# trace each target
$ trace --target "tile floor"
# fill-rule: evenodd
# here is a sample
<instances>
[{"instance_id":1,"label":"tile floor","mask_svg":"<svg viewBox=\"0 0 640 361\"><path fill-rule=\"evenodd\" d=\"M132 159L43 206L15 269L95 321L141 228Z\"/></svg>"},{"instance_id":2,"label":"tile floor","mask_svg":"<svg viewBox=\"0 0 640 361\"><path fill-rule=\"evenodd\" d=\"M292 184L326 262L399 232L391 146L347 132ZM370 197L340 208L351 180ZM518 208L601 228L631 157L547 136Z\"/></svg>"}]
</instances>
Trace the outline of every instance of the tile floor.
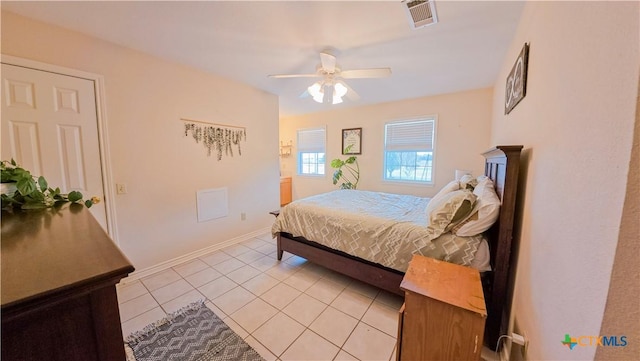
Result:
<instances>
[{"instance_id":1,"label":"tile floor","mask_svg":"<svg viewBox=\"0 0 640 361\"><path fill-rule=\"evenodd\" d=\"M208 306L267 360L395 360L398 311L403 302L401 298L311 263L302 258L285 253L282 262L276 260L276 244L268 233L133 282L118 287L118 296L124 337L196 300L205 299Z\"/></svg>"}]
</instances>

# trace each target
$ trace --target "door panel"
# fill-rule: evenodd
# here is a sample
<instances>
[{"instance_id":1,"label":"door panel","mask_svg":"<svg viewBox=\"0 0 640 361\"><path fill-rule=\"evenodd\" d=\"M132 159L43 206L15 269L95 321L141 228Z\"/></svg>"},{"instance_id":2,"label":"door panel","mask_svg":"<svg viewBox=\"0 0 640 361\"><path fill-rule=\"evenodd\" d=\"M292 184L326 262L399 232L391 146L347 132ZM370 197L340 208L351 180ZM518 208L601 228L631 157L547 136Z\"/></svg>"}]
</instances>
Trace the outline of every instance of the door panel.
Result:
<instances>
[{"instance_id":1,"label":"door panel","mask_svg":"<svg viewBox=\"0 0 640 361\"><path fill-rule=\"evenodd\" d=\"M67 193L73 190L81 191L86 198L97 196L104 200L104 192L99 149L94 82L90 80L17 66L2 64L2 140L1 151L3 160L13 159L36 176L44 175L52 186L60 187L63 192ZM91 207L91 212L106 231L107 227L104 201Z\"/></svg>"}]
</instances>

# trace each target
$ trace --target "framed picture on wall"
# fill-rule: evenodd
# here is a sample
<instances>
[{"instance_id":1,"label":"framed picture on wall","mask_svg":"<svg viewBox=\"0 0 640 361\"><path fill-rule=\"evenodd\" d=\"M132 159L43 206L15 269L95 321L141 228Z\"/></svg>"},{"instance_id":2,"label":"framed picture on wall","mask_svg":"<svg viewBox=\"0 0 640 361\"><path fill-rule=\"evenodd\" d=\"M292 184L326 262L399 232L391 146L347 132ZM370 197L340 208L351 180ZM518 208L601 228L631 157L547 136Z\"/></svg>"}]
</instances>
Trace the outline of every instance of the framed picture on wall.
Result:
<instances>
[{"instance_id":1,"label":"framed picture on wall","mask_svg":"<svg viewBox=\"0 0 640 361\"><path fill-rule=\"evenodd\" d=\"M526 96L526 85L528 61L529 45L525 43L517 59L506 80L505 99L505 115L510 113L513 108Z\"/></svg>"},{"instance_id":2,"label":"framed picture on wall","mask_svg":"<svg viewBox=\"0 0 640 361\"><path fill-rule=\"evenodd\" d=\"M348 129L342 129L342 155L357 155L361 154L362 128L352 128ZM350 147L348 151L347 150L348 147Z\"/></svg>"}]
</instances>

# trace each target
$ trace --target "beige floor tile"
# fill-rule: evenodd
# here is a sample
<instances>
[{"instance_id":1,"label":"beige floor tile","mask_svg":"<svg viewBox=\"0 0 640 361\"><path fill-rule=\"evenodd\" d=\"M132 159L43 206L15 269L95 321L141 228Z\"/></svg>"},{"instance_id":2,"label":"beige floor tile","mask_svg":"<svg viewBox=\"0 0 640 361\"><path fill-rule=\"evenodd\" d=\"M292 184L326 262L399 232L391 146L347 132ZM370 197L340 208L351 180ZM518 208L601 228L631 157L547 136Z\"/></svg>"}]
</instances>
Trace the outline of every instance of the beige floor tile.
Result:
<instances>
[{"instance_id":1,"label":"beige floor tile","mask_svg":"<svg viewBox=\"0 0 640 361\"><path fill-rule=\"evenodd\" d=\"M398 310L376 301L372 303L372 304L362 318L361 321L380 330L393 337L397 337L398 323Z\"/></svg>"},{"instance_id":2,"label":"beige floor tile","mask_svg":"<svg viewBox=\"0 0 640 361\"><path fill-rule=\"evenodd\" d=\"M359 320L365 313L373 301L371 298L367 297L347 288L331 303L331 306Z\"/></svg>"},{"instance_id":3,"label":"beige floor tile","mask_svg":"<svg viewBox=\"0 0 640 361\"><path fill-rule=\"evenodd\" d=\"M141 331L150 324L162 319L166 316L165 312L160 307L156 307L139 315L127 321L122 323L122 327L123 337L125 338L134 332Z\"/></svg>"},{"instance_id":4,"label":"beige floor tile","mask_svg":"<svg viewBox=\"0 0 640 361\"><path fill-rule=\"evenodd\" d=\"M275 266L277 266L280 262L273 258L266 256L262 256L264 257L260 258L255 261L251 263L251 266L263 272L264 272Z\"/></svg>"},{"instance_id":5,"label":"beige floor tile","mask_svg":"<svg viewBox=\"0 0 640 361\"><path fill-rule=\"evenodd\" d=\"M275 240L275 238L273 238L270 232L264 232L266 233L257 236L254 238L260 239L266 242L276 241Z\"/></svg>"},{"instance_id":6,"label":"beige floor tile","mask_svg":"<svg viewBox=\"0 0 640 361\"><path fill-rule=\"evenodd\" d=\"M252 249L251 249L246 252L236 256L236 258L247 264L250 264L259 259L265 256L263 254Z\"/></svg>"},{"instance_id":7,"label":"beige floor tile","mask_svg":"<svg viewBox=\"0 0 640 361\"><path fill-rule=\"evenodd\" d=\"M223 276L198 288L199 291L210 300L212 300L220 296L230 290L238 286L236 283L226 277Z\"/></svg>"},{"instance_id":8,"label":"beige floor tile","mask_svg":"<svg viewBox=\"0 0 640 361\"><path fill-rule=\"evenodd\" d=\"M282 281L291 276L298 271L298 267L290 265L284 262L280 262L280 263L264 272L273 277Z\"/></svg>"},{"instance_id":9,"label":"beige floor tile","mask_svg":"<svg viewBox=\"0 0 640 361\"><path fill-rule=\"evenodd\" d=\"M146 293L141 296L128 301L121 304L119 306L121 322L127 321L150 310L159 306L155 299L148 293Z\"/></svg>"},{"instance_id":10,"label":"beige floor tile","mask_svg":"<svg viewBox=\"0 0 640 361\"><path fill-rule=\"evenodd\" d=\"M349 289L361 294L370 298L375 299L378 294L380 291L380 289L371 285L365 283L357 280L353 280L353 282L349 285Z\"/></svg>"},{"instance_id":11,"label":"beige floor tile","mask_svg":"<svg viewBox=\"0 0 640 361\"><path fill-rule=\"evenodd\" d=\"M283 312L305 326L308 326L329 306L303 293L283 309Z\"/></svg>"},{"instance_id":12,"label":"beige floor tile","mask_svg":"<svg viewBox=\"0 0 640 361\"><path fill-rule=\"evenodd\" d=\"M381 290L377 296L375 300L384 304L397 310L399 310L404 302L404 297L382 290Z\"/></svg>"},{"instance_id":13,"label":"beige floor tile","mask_svg":"<svg viewBox=\"0 0 640 361\"><path fill-rule=\"evenodd\" d=\"M241 308L248 303L257 297L255 295L241 287L237 287L233 289L212 300L213 303L225 313L229 315Z\"/></svg>"},{"instance_id":14,"label":"beige floor tile","mask_svg":"<svg viewBox=\"0 0 640 361\"><path fill-rule=\"evenodd\" d=\"M205 304L205 306L215 313L220 319L224 319L228 317L228 315L227 315L214 304L213 303L212 301L206 301Z\"/></svg>"},{"instance_id":15,"label":"beige floor tile","mask_svg":"<svg viewBox=\"0 0 640 361\"><path fill-rule=\"evenodd\" d=\"M241 284L253 278L262 273L262 272L248 265L239 268L227 274L226 276L231 279L236 283Z\"/></svg>"},{"instance_id":16,"label":"beige floor tile","mask_svg":"<svg viewBox=\"0 0 640 361\"><path fill-rule=\"evenodd\" d=\"M163 287L157 289L151 292L151 293L158 303L161 304L165 303L186 293L194 290L194 287L188 283L188 282L181 278L181 279L177 281Z\"/></svg>"},{"instance_id":17,"label":"beige floor tile","mask_svg":"<svg viewBox=\"0 0 640 361\"><path fill-rule=\"evenodd\" d=\"M250 250L250 248L240 244L237 244L232 246L222 249L222 251L234 257L235 257L244 253Z\"/></svg>"},{"instance_id":18,"label":"beige floor tile","mask_svg":"<svg viewBox=\"0 0 640 361\"><path fill-rule=\"evenodd\" d=\"M352 281L353 283L353 279L349 277L334 271L329 271L322 277L328 280L339 284L344 287L348 286Z\"/></svg>"},{"instance_id":19,"label":"beige floor tile","mask_svg":"<svg viewBox=\"0 0 640 361\"><path fill-rule=\"evenodd\" d=\"M335 283L324 279L321 279L314 284L308 289L304 292L307 294L329 305L341 292L345 288Z\"/></svg>"},{"instance_id":20,"label":"beige floor tile","mask_svg":"<svg viewBox=\"0 0 640 361\"><path fill-rule=\"evenodd\" d=\"M282 355L280 359L284 361L294 361L317 360L323 361L327 360L331 360L337 355L339 348L323 338L308 329L302 333L302 334Z\"/></svg>"},{"instance_id":21,"label":"beige floor tile","mask_svg":"<svg viewBox=\"0 0 640 361\"><path fill-rule=\"evenodd\" d=\"M301 292L290 286L284 283L280 283L260 296L261 298L280 310L287 306L287 305L301 294Z\"/></svg>"},{"instance_id":22,"label":"beige floor tile","mask_svg":"<svg viewBox=\"0 0 640 361\"><path fill-rule=\"evenodd\" d=\"M226 253L219 251L217 251L201 257L199 258L210 266L213 266L227 260L231 259L233 257Z\"/></svg>"},{"instance_id":23,"label":"beige floor tile","mask_svg":"<svg viewBox=\"0 0 640 361\"><path fill-rule=\"evenodd\" d=\"M193 274L186 276L185 278L189 283L195 287L199 287L204 285L222 276L222 274L214 269L209 267Z\"/></svg>"},{"instance_id":24,"label":"beige floor tile","mask_svg":"<svg viewBox=\"0 0 640 361\"><path fill-rule=\"evenodd\" d=\"M166 313L171 313L175 312L183 307L200 300L204 300L207 298L195 289L161 305Z\"/></svg>"},{"instance_id":25,"label":"beige floor tile","mask_svg":"<svg viewBox=\"0 0 640 361\"><path fill-rule=\"evenodd\" d=\"M213 266L211 266L219 272L226 275L227 274L231 272L244 266L246 265L242 262L234 258L232 258L227 260Z\"/></svg>"},{"instance_id":26,"label":"beige floor tile","mask_svg":"<svg viewBox=\"0 0 640 361\"><path fill-rule=\"evenodd\" d=\"M249 337L249 333L245 330L231 318L229 317L228 317L223 320L227 326L232 329L235 333L243 339L245 339L248 335Z\"/></svg>"},{"instance_id":27,"label":"beige floor tile","mask_svg":"<svg viewBox=\"0 0 640 361\"><path fill-rule=\"evenodd\" d=\"M265 243L265 244L254 249L257 251L266 255L267 255L276 251L276 245L272 243Z\"/></svg>"},{"instance_id":28,"label":"beige floor tile","mask_svg":"<svg viewBox=\"0 0 640 361\"><path fill-rule=\"evenodd\" d=\"M340 350L340 351L333 360L336 361L359 361L357 358L347 353L343 350Z\"/></svg>"},{"instance_id":29,"label":"beige floor tile","mask_svg":"<svg viewBox=\"0 0 640 361\"><path fill-rule=\"evenodd\" d=\"M261 299L256 298L229 316L246 330L251 333L252 333L259 327L279 312L278 310Z\"/></svg>"},{"instance_id":30,"label":"beige floor tile","mask_svg":"<svg viewBox=\"0 0 640 361\"><path fill-rule=\"evenodd\" d=\"M302 333L306 328L285 314L280 312L273 317L255 331L251 335L276 356L280 356Z\"/></svg>"},{"instance_id":31,"label":"beige floor tile","mask_svg":"<svg viewBox=\"0 0 640 361\"><path fill-rule=\"evenodd\" d=\"M253 278L243 283L242 282L242 287L250 291L256 295L259 296L266 292L278 284L280 281L270 276L263 273L261 273Z\"/></svg>"},{"instance_id":32,"label":"beige floor tile","mask_svg":"<svg viewBox=\"0 0 640 361\"><path fill-rule=\"evenodd\" d=\"M358 323L358 320L329 306L328 308L323 311L309 327L313 331L325 338L334 344L340 347L342 346Z\"/></svg>"},{"instance_id":33,"label":"beige floor tile","mask_svg":"<svg viewBox=\"0 0 640 361\"><path fill-rule=\"evenodd\" d=\"M117 289L118 302L123 303L143 295L144 294L149 292L144 285L139 281L135 281L122 286L118 286Z\"/></svg>"},{"instance_id":34,"label":"beige floor tile","mask_svg":"<svg viewBox=\"0 0 640 361\"><path fill-rule=\"evenodd\" d=\"M321 278L321 277L312 273L304 272L304 269L298 272L297 272L288 278L286 278L283 282L301 291L305 291Z\"/></svg>"},{"instance_id":35,"label":"beige floor tile","mask_svg":"<svg viewBox=\"0 0 640 361\"><path fill-rule=\"evenodd\" d=\"M256 238L252 238L252 239L242 242L241 244L250 248L254 249L265 245L267 243L266 242L260 239Z\"/></svg>"},{"instance_id":36,"label":"beige floor tile","mask_svg":"<svg viewBox=\"0 0 640 361\"><path fill-rule=\"evenodd\" d=\"M252 336L248 336L245 340L257 353L267 361L275 361L279 359L272 353L263 345L259 342L253 337Z\"/></svg>"},{"instance_id":37,"label":"beige floor tile","mask_svg":"<svg viewBox=\"0 0 640 361\"><path fill-rule=\"evenodd\" d=\"M141 281L149 291L152 291L177 281L182 278L179 274L172 269L168 269L144 278Z\"/></svg>"},{"instance_id":38,"label":"beige floor tile","mask_svg":"<svg viewBox=\"0 0 640 361\"><path fill-rule=\"evenodd\" d=\"M343 347L343 350L361 360L382 361L388 361L393 351L396 341L394 338L374 328L369 326L364 323L360 322L349 337Z\"/></svg>"},{"instance_id":39,"label":"beige floor tile","mask_svg":"<svg viewBox=\"0 0 640 361\"><path fill-rule=\"evenodd\" d=\"M185 263L173 267L173 269L183 277L185 277L192 274L203 270L209 267L208 265L200 259L195 259L195 260Z\"/></svg>"}]
</instances>

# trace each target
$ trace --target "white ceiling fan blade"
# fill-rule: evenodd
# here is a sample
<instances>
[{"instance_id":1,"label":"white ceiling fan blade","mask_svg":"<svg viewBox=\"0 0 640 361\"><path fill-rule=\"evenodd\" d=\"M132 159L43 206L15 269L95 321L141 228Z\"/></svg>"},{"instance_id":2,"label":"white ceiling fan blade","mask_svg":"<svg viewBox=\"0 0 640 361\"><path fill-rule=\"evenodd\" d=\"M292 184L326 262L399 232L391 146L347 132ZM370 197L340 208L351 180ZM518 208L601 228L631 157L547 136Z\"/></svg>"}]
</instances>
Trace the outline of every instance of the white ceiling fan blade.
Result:
<instances>
[{"instance_id":1,"label":"white ceiling fan blade","mask_svg":"<svg viewBox=\"0 0 640 361\"><path fill-rule=\"evenodd\" d=\"M332 73L335 71L336 61L336 57L332 55L321 51L320 55L322 67L327 73Z\"/></svg>"},{"instance_id":2,"label":"white ceiling fan blade","mask_svg":"<svg viewBox=\"0 0 640 361\"><path fill-rule=\"evenodd\" d=\"M307 91L309 90L306 90L300 94L299 97L300 98L306 98L310 96L311 96L309 92Z\"/></svg>"},{"instance_id":3,"label":"white ceiling fan blade","mask_svg":"<svg viewBox=\"0 0 640 361\"><path fill-rule=\"evenodd\" d=\"M378 78L387 77L391 75L391 68L371 68L369 69L363 69L345 70L341 72L341 76L346 79L361 78Z\"/></svg>"},{"instance_id":4,"label":"white ceiling fan blade","mask_svg":"<svg viewBox=\"0 0 640 361\"><path fill-rule=\"evenodd\" d=\"M343 85L347 90L347 92L345 96L350 100L352 101L356 101L360 100L360 96L347 84L343 81L340 80L336 82L339 83Z\"/></svg>"},{"instance_id":5,"label":"white ceiling fan blade","mask_svg":"<svg viewBox=\"0 0 640 361\"><path fill-rule=\"evenodd\" d=\"M268 77L273 78L315 78L322 77L322 76L316 73L312 73L314 74L280 74L268 75Z\"/></svg>"}]
</instances>

